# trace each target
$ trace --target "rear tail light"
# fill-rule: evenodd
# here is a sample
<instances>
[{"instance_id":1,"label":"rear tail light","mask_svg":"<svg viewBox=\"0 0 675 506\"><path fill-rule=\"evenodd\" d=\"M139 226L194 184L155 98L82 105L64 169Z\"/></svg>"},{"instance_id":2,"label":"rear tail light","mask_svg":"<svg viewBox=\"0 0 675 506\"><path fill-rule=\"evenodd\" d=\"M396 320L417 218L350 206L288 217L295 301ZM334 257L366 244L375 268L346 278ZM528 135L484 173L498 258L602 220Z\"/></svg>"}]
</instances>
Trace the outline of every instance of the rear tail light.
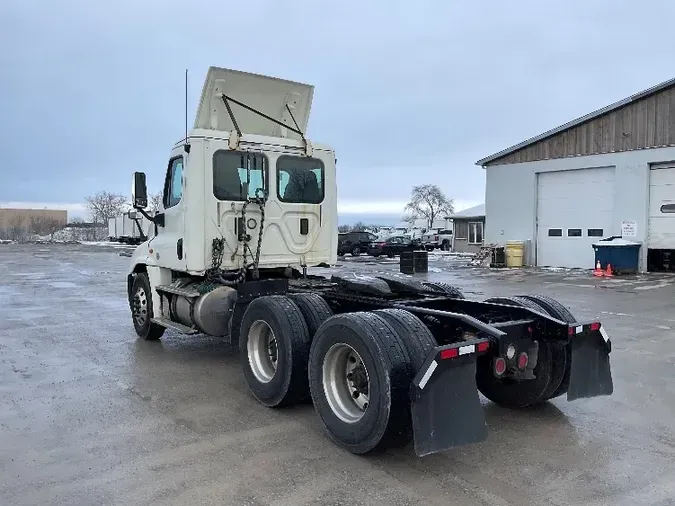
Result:
<instances>
[{"instance_id":1,"label":"rear tail light","mask_svg":"<svg viewBox=\"0 0 675 506\"><path fill-rule=\"evenodd\" d=\"M443 360L457 357L459 354L459 350L456 348L450 348L452 349L442 350L440 354L440 358Z\"/></svg>"},{"instance_id":2,"label":"rear tail light","mask_svg":"<svg viewBox=\"0 0 675 506\"><path fill-rule=\"evenodd\" d=\"M494 373L498 376L499 376L503 375L506 370L506 362L504 358L500 357L494 359Z\"/></svg>"},{"instance_id":3,"label":"rear tail light","mask_svg":"<svg viewBox=\"0 0 675 506\"><path fill-rule=\"evenodd\" d=\"M472 354L476 352L481 352L486 351L489 347L489 342L481 342L476 345L474 344L469 344L461 346L454 348L445 349L440 351L440 359L444 360L453 358L464 355Z\"/></svg>"},{"instance_id":4,"label":"rear tail light","mask_svg":"<svg viewBox=\"0 0 675 506\"><path fill-rule=\"evenodd\" d=\"M437 235L435 235L434 238L435 241L438 241L439 240L439 236Z\"/></svg>"},{"instance_id":5,"label":"rear tail light","mask_svg":"<svg viewBox=\"0 0 675 506\"><path fill-rule=\"evenodd\" d=\"M529 362L529 358L527 354L523 352L519 355L517 364L519 369L524 370L527 366Z\"/></svg>"},{"instance_id":6,"label":"rear tail light","mask_svg":"<svg viewBox=\"0 0 675 506\"><path fill-rule=\"evenodd\" d=\"M592 331L596 331L600 330L601 325L600 322L595 322L590 324L590 330Z\"/></svg>"}]
</instances>

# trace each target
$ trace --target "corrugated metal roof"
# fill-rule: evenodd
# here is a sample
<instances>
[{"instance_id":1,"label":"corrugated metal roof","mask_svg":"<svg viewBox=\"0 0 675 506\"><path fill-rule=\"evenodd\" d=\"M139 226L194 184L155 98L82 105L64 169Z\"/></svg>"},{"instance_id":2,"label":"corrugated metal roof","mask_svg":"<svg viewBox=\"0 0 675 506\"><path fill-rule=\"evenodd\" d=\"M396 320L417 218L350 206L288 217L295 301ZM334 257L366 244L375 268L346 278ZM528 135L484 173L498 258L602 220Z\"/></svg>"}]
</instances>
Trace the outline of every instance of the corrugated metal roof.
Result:
<instances>
[{"instance_id":1,"label":"corrugated metal roof","mask_svg":"<svg viewBox=\"0 0 675 506\"><path fill-rule=\"evenodd\" d=\"M447 219L463 219L472 218L485 217L485 204L480 204L482 205L475 206L456 213L447 217Z\"/></svg>"},{"instance_id":2,"label":"corrugated metal roof","mask_svg":"<svg viewBox=\"0 0 675 506\"><path fill-rule=\"evenodd\" d=\"M544 139L551 137L557 134L627 105L638 100L642 99L671 87L675 85L675 78L673 78L619 101L605 107L597 110L550 130L477 161L476 164L482 166L512 153Z\"/></svg>"}]
</instances>

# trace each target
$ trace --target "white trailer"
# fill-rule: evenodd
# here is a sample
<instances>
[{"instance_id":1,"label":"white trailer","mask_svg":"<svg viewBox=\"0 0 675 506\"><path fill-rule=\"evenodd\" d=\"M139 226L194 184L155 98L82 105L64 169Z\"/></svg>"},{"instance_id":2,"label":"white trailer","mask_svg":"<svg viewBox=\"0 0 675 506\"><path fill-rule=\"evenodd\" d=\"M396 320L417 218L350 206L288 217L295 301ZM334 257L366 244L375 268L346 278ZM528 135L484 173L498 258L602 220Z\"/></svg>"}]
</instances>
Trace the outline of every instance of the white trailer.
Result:
<instances>
[{"instance_id":1,"label":"white trailer","mask_svg":"<svg viewBox=\"0 0 675 506\"><path fill-rule=\"evenodd\" d=\"M309 276L306 269L337 263L337 196L335 154L331 146L314 144L305 137L313 94L313 86L213 67L208 72L192 132L173 146L167 164L164 208L153 217L146 213L147 193L144 173L135 172L132 199L135 209L153 221L158 233L135 249L127 280L128 300L135 332L144 340L158 340L168 328L188 335L200 333L221 337L240 348L244 378L255 399L271 409L310 398L331 440L357 455L414 440L416 454L423 455L486 439L487 430L478 390L494 402L513 407L532 406L566 394L568 400L613 393L609 361L610 341L598 321L580 322L559 302L543 296L502 297L481 301L467 300L457 288L441 283L386 276Z\"/></svg>"},{"instance_id":2,"label":"white trailer","mask_svg":"<svg viewBox=\"0 0 675 506\"><path fill-rule=\"evenodd\" d=\"M116 228L116 218L113 217L108 219L108 236L110 241L116 241L118 236Z\"/></svg>"}]
</instances>

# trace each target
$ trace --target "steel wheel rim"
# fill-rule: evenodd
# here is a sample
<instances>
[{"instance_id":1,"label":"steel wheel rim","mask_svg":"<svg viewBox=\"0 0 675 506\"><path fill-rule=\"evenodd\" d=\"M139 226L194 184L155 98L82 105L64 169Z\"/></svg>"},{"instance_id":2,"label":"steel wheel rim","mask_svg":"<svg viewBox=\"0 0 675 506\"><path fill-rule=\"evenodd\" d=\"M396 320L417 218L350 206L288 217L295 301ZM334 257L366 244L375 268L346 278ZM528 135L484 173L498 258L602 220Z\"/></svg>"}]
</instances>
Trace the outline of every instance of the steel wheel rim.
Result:
<instances>
[{"instance_id":1,"label":"steel wheel rim","mask_svg":"<svg viewBox=\"0 0 675 506\"><path fill-rule=\"evenodd\" d=\"M137 325L142 327L146 323L147 319L147 295L145 290L141 286L136 291L134 298L134 306L133 317L137 324Z\"/></svg>"},{"instance_id":2,"label":"steel wheel rim","mask_svg":"<svg viewBox=\"0 0 675 506\"><path fill-rule=\"evenodd\" d=\"M248 361L255 378L262 383L267 383L271 381L275 374L277 368L278 358L278 351L277 342L274 333L269 325L264 320L256 320L251 326L248 334L247 347Z\"/></svg>"},{"instance_id":3,"label":"steel wheel rim","mask_svg":"<svg viewBox=\"0 0 675 506\"><path fill-rule=\"evenodd\" d=\"M330 348L324 357L322 371L322 381L325 396L330 408L336 416L346 423L356 423L363 417L369 406L370 385L368 372L362 359L354 348L344 343L337 343Z\"/></svg>"}]
</instances>

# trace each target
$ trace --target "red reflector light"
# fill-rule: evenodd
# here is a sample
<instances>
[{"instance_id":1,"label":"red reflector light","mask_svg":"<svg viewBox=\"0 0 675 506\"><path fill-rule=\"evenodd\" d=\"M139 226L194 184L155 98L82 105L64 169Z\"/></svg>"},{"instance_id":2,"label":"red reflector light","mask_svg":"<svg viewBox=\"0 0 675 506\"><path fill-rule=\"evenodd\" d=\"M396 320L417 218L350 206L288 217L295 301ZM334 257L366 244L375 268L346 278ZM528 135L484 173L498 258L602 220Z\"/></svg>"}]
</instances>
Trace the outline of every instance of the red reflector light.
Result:
<instances>
[{"instance_id":1,"label":"red reflector light","mask_svg":"<svg viewBox=\"0 0 675 506\"><path fill-rule=\"evenodd\" d=\"M490 343L488 342L482 342L477 345L477 351L479 352L483 352L488 350L490 345Z\"/></svg>"},{"instance_id":2,"label":"red reflector light","mask_svg":"<svg viewBox=\"0 0 675 506\"><path fill-rule=\"evenodd\" d=\"M601 324L599 322L595 322L590 324L590 330L593 331L598 331L600 328Z\"/></svg>"},{"instance_id":3,"label":"red reflector light","mask_svg":"<svg viewBox=\"0 0 675 506\"><path fill-rule=\"evenodd\" d=\"M527 354L528 353L521 353L518 359L518 368L522 370L526 368L529 362L529 358Z\"/></svg>"},{"instance_id":4,"label":"red reflector light","mask_svg":"<svg viewBox=\"0 0 675 506\"><path fill-rule=\"evenodd\" d=\"M459 353L457 348L452 348L450 349L442 350L440 354L440 357L442 360L457 357Z\"/></svg>"},{"instance_id":5,"label":"red reflector light","mask_svg":"<svg viewBox=\"0 0 675 506\"><path fill-rule=\"evenodd\" d=\"M568 335L573 336L571 335L575 335L576 332L575 327L568 327Z\"/></svg>"},{"instance_id":6,"label":"red reflector light","mask_svg":"<svg viewBox=\"0 0 675 506\"><path fill-rule=\"evenodd\" d=\"M506 370L506 361L501 357L499 357L495 359L494 364L494 371L496 375L503 375Z\"/></svg>"}]
</instances>

